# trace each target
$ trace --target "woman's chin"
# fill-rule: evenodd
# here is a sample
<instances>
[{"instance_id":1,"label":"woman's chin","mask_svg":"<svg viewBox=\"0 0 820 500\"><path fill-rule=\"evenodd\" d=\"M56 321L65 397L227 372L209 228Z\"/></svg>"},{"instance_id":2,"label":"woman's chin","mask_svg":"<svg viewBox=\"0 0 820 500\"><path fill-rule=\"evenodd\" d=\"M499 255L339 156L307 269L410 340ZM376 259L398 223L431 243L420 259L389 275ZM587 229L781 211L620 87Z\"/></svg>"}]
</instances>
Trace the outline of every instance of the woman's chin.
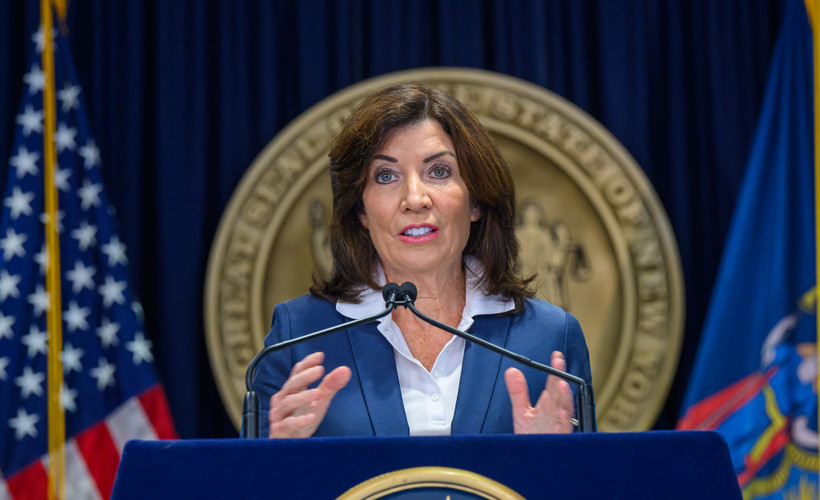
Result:
<instances>
[{"instance_id":1,"label":"woman's chin","mask_svg":"<svg viewBox=\"0 0 820 500\"><path fill-rule=\"evenodd\" d=\"M428 254L415 259L411 259L399 265L393 266L383 264L388 281L411 281L416 278L421 279L451 279L459 273L461 258L455 263L443 264L443 260L434 260L429 258Z\"/></svg>"}]
</instances>

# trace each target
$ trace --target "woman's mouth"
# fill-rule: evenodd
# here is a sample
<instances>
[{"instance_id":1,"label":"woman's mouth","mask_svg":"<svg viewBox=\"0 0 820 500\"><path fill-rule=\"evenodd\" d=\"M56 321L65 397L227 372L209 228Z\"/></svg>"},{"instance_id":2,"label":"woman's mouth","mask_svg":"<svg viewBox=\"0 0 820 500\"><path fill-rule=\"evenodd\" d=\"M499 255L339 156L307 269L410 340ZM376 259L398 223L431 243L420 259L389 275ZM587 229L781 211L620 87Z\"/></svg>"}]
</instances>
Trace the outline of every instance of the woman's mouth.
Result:
<instances>
[{"instance_id":1,"label":"woman's mouth","mask_svg":"<svg viewBox=\"0 0 820 500\"><path fill-rule=\"evenodd\" d=\"M399 234L399 238L404 242L421 243L433 240L438 235L438 228L430 225L426 225L422 226L408 226Z\"/></svg>"},{"instance_id":2,"label":"woman's mouth","mask_svg":"<svg viewBox=\"0 0 820 500\"><path fill-rule=\"evenodd\" d=\"M433 229L429 227L420 227L416 228L410 228L406 230L402 233L403 235L417 237L424 236L433 232Z\"/></svg>"}]
</instances>

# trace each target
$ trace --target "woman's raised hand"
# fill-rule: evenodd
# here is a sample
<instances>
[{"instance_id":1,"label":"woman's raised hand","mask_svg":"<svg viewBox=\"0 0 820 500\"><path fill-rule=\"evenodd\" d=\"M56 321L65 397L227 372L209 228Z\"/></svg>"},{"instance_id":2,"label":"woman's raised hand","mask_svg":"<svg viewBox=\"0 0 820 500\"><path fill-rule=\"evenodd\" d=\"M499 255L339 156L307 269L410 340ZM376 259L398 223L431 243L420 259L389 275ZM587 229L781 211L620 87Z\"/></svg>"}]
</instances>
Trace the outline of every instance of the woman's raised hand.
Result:
<instances>
[{"instance_id":1,"label":"woman's raised hand","mask_svg":"<svg viewBox=\"0 0 820 500\"><path fill-rule=\"evenodd\" d=\"M512 405L513 429L516 434L557 433L571 433L573 426L572 420L574 412L571 390L568 383L560 378L550 375L547 379L545 386L535 406L531 406L526 380L521 371L515 368L509 368L505 373L505 381ZM566 371L566 362L561 352L555 350L551 356L551 366L562 371Z\"/></svg>"},{"instance_id":2,"label":"woman's raised hand","mask_svg":"<svg viewBox=\"0 0 820 500\"><path fill-rule=\"evenodd\" d=\"M324 354L316 351L295 364L288 378L279 391L271 397L269 415L269 436L275 438L285 438L308 437L314 433L322 421L333 398L339 390L346 386L351 377L351 369L345 366L338 367L322 378L325 370L321 363L324 361ZM307 388L320 379L322 379L316 388L311 389Z\"/></svg>"}]
</instances>

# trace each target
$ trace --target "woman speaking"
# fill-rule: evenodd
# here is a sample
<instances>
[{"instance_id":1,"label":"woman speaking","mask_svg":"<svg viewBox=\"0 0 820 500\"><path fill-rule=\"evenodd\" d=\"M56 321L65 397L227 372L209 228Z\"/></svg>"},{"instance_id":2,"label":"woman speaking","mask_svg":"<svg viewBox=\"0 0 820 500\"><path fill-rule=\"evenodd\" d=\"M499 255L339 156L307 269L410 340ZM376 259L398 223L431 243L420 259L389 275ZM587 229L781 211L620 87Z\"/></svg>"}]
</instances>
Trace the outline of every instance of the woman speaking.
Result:
<instances>
[{"instance_id":1,"label":"woman speaking","mask_svg":"<svg viewBox=\"0 0 820 500\"><path fill-rule=\"evenodd\" d=\"M330 242L334 270L329 280L316 279L309 294L275 306L271 329L264 342L269 345L382 311L386 307L380 289L388 282L413 282L419 291L415 306L427 316L542 363L591 381L588 351L579 323L572 315L533 296L528 280L519 275L515 194L509 167L484 127L472 113L446 92L425 85L407 84L384 89L366 98L348 118L330 148L330 168L333 196ZM515 368L516 362L425 323L406 308L398 308L375 324L355 327L270 355L259 367L255 385L262 402L262 431L271 437L440 435L459 434L572 432L574 419L573 391L565 381L530 368Z\"/></svg>"}]
</instances>

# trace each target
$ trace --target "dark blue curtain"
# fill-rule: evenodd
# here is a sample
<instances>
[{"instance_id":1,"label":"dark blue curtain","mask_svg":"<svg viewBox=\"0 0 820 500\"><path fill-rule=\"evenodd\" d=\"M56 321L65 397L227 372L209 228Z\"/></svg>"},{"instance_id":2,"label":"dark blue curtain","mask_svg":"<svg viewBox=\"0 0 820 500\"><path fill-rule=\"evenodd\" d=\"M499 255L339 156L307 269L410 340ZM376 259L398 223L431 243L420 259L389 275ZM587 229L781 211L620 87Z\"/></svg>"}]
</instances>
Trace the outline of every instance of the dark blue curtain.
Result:
<instances>
[{"instance_id":1,"label":"dark blue curtain","mask_svg":"<svg viewBox=\"0 0 820 500\"><path fill-rule=\"evenodd\" d=\"M406 1L400 0L279 1L195 0L73 0L66 23L86 103L102 155L106 187L118 210L123 241L128 245L133 288L142 299L149 333L179 433L185 438L235 436L217 394L205 351L202 302L206 262L218 220L241 176L266 143L301 112L336 91L361 80L397 70L436 65L483 68L523 78L562 95L594 116L623 143L644 169L668 211L680 248L686 284L686 333L680 366L669 399L655 427L671 429L676 421L755 125L782 8L782 0L495 0ZM0 0L0 178L5 179L29 41L39 19L37 1Z\"/></svg>"}]
</instances>

